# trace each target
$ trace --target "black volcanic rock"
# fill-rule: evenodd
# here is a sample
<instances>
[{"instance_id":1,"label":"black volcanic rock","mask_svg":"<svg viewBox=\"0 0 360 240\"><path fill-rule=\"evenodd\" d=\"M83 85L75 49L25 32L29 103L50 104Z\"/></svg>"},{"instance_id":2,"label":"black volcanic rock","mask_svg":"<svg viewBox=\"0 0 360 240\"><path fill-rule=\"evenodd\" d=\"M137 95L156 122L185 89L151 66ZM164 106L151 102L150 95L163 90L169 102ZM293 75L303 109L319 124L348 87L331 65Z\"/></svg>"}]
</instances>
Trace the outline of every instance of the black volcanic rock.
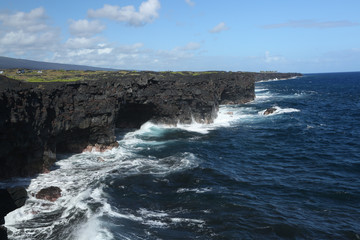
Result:
<instances>
[{"instance_id":1,"label":"black volcanic rock","mask_svg":"<svg viewBox=\"0 0 360 240\"><path fill-rule=\"evenodd\" d=\"M78 152L94 147L100 150L106 150L109 146L116 147L115 134L115 128L137 128L147 121L169 124L190 123L194 120L200 123L210 123L216 118L219 104L241 104L254 99L254 73L230 72L130 72L126 74L119 72L107 72L89 75L88 80L73 82L33 83L23 82L0 76L0 178L8 178L14 176L27 176L42 172L46 172L56 159L56 153L63 152Z\"/></svg>"},{"instance_id":2,"label":"black volcanic rock","mask_svg":"<svg viewBox=\"0 0 360 240\"><path fill-rule=\"evenodd\" d=\"M5 227L1 226L0 227L0 240L8 240L7 231L7 229Z\"/></svg>"},{"instance_id":3,"label":"black volcanic rock","mask_svg":"<svg viewBox=\"0 0 360 240\"><path fill-rule=\"evenodd\" d=\"M4 218L9 212L13 211L18 208L22 207L24 205L27 198L27 191L22 187L12 187L14 188L0 189L0 225L3 225L5 222ZM4 239L8 239L7 236L7 231L5 227L1 226L0 227L0 240Z\"/></svg>"},{"instance_id":4,"label":"black volcanic rock","mask_svg":"<svg viewBox=\"0 0 360 240\"><path fill-rule=\"evenodd\" d=\"M55 201L60 197L61 197L61 189L58 187L51 186L40 190L35 196L37 199L41 199L54 202Z\"/></svg>"},{"instance_id":5,"label":"black volcanic rock","mask_svg":"<svg viewBox=\"0 0 360 240\"><path fill-rule=\"evenodd\" d=\"M266 109L263 114L264 115L268 115L274 113L277 109L273 107Z\"/></svg>"}]
</instances>

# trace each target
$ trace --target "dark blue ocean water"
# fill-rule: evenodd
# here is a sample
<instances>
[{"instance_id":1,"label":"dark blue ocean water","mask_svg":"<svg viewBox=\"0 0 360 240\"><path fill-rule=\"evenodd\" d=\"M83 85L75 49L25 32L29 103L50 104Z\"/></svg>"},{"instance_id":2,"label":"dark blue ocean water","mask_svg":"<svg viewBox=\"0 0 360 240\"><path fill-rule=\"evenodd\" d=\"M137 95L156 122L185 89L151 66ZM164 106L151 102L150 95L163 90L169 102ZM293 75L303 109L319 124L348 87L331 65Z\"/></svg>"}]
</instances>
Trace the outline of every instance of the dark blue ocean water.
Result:
<instances>
[{"instance_id":1,"label":"dark blue ocean water","mask_svg":"<svg viewBox=\"0 0 360 240\"><path fill-rule=\"evenodd\" d=\"M45 186L54 185L63 188L63 197L53 204L47 204L32 197L25 207L10 214L6 220L13 239L360 239L360 73L308 74L300 78L256 83L256 100L243 105L221 107L218 119L211 125L181 125L177 127L161 126L147 123L140 130L117 133L120 147L107 153L87 153L61 157L54 171L31 180L28 190L33 193ZM272 115L262 116L263 110L273 106L278 110ZM26 180L17 178L18 183Z\"/></svg>"}]
</instances>

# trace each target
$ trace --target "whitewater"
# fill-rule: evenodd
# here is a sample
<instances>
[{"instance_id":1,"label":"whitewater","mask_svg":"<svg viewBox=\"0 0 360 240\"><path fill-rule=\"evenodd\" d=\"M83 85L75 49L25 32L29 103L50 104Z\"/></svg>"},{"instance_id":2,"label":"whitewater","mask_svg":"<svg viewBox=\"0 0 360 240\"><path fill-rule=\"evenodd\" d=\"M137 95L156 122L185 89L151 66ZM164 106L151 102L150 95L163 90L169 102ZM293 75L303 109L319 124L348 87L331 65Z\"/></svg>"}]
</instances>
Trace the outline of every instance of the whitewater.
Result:
<instances>
[{"instance_id":1,"label":"whitewater","mask_svg":"<svg viewBox=\"0 0 360 240\"><path fill-rule=\"evenodd\" d=\"M0 183L0 187L15 186L26 186L29 196L25 206L7 215L5 219L10 239L277 239L282 238L311 239L335 238L340 239L358 239L360 232L358 221L360 214L358 204L360 197L359 187L360 161L360 124L359 107L360 73L344 73L340 74L315 74L293 79L256 83L256 99L248 104L220 106L218 116L212 124L180 124L176 126L158 125L147 121L140 129L118 130L117 137L119 147L102 153L93 151L70 155L61 155L49 173L40 174L34 178L16 178ZM36 199L35 195L41 188L56 186L62 189L62 196L55 202ZM276 108L274 114L262 115L268 107Z\"/></svg>"}]
</instances>

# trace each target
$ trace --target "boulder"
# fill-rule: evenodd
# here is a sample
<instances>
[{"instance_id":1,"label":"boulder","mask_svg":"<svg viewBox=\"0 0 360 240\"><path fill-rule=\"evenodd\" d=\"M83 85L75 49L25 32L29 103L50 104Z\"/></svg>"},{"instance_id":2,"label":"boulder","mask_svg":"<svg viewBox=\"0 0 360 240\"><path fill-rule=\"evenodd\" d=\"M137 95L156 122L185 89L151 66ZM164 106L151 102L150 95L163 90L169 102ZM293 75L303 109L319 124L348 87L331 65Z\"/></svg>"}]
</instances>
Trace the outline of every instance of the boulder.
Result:
<instances>
[{"instance_id":1,"label":"boulder","mask_svg":"<svg viewBox=\"0 0 360 240\"><path fill-rule=\"evenodd\" d=\"M51 186L52 187L45 188L40 190L35 196L37 199L41 199L53 202L57 200L60 196L61 198L61 189L59 187Z\"/></svg>"},{"instance_id":2,"label":"boulder","mask_svg":"<svg viewBox=\"0 0 360 240\"><path fill-rule=\"evenodd\" d=\"M276 108L272 107L267 109L266 109L264 113L263 114L263 115L267 115L272 114L276 111Z\"/></svg>"}]
</instances>

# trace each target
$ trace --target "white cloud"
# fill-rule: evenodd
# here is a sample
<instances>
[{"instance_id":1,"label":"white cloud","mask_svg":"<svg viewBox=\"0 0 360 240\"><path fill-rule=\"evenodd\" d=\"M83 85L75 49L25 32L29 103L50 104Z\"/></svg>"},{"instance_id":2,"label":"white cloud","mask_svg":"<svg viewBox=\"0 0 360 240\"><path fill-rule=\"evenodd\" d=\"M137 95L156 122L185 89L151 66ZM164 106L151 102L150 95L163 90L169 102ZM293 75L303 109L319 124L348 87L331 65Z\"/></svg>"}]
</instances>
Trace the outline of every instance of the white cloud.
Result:
<instances>
[{"instance_id":1,"label":"white cloud","mask_svg":"<svg viewBox=\"0 0 360 240\"><path fill-rule=\"evenodd\" d=\"M266 51L265 54L264 61L267 63L269 63L281 61L285 60L284 57L280 56L272 56L269 51Z\"/></svg>"},{"instance_id":2,"label":"white cloud","mask_svg":"<svg viewBox=\"0 0 360 240\"><path fill-rule=\"evenodd\" d=\"M90 37L103 31L106 27L98 21L97 20L91 21L89 21L85 19L81 20L77 20L79 21L71 20L70 19L70 24L69 29L71 34L78 37Z\"/></svg>"},{"instance_id":3,"label":"white cloud","mask_svg":"<svg viewBox=\"0 0 360 240\"><path fill-rule=\"evenodd\" d=\"M196 3L190 0L185 0L186 3L190 6L194 6L195 4Z\"/></svg>"},{"instance_id":4,"label":"white cloud","mask_svg":"<svg viewBox=\"0 0 360 240\"><path fill-rule=\"evenodd\" d=\"M66 41L65 46L66 48L71 49L79 49L94 48L98 48L99 43L104 39L97 37L88 38L84 37L76 37L74 38L70 38Z\"/></svg>"},{"instance_id":5,"label":"white cloud","mask_svg":"<svg viewBox=\"0 0 360 240\"><path fill-rule=\"evenodd\" d=\"M0 51L1 55L12 57L20 56L22 58L72 64L78 64L123 69L156 70L172 70L187 65L189 70L194 66L195 58L200 55L201 42L189 42L182 46L178 46L171 49L156 50L145 48L143 43L137 43L126 45L122 45L115 43L110 43L104 38L95 35L103 30L105 26L95 19L89 20L69 20L69 29L73 36L62 41L60 37L60 29L55 28L48 23L49 19L46 15L44 8L38 8L28 12L0 13ZM142 3L137 11L133 7L129 7L128 15L124 16L125 22L138 26L154 20L158 15L157 11L160 7L157 0L149 0ZM116 14L123 13L124 8L111 8L115 11L114 16L110 14L108 18L113 18ZM97 15L102 12L96 12Z\"/></svg>"},{"instance_id":6,"label":"white cloud","mask_svg":"<svg viewBox=\"0 0 360 240\"><path fill-rule=\"evenodd\" d=\"M98 54L102 55L103 54L110 54L113 50L113 48L104 48L102 49L98 49Z\"/></svg>"},{"instance_id":7,"label":"white cloud","mask_svg":"<svg viewBox=\"0 0 360 240\"><path fill-rule=\"evenodd\" d=\"M262 28L266 29L287 28L317 28L319 29L330 28L347 27L360 26L360 23L356 22L344 21L329 21L321 22L313 20L301 20L297 21L290 21L283 23L275 24L271 24L262 26Z\"/></svg>"},{"instance_id":8,"label":"white cloud","mask_svg":"<svg viewBox=\"0 0 360 240\"><path fill-rule=\"evenodd\" d=\"M70 51L69 50L68 56L70 57L85 56L85 57L90 54L96 51L93 49L76 49L78 50Z\"/></svg>"},{"instance_id":9,"label":"white cloud","mask_svg":"<svg viewBox=\"0 0 360 240\"><path fill-rule=\"evenodd\" d=\"M190 51L197 50L201 48L201 44L197 42L190 42L184 46L176 48L179 50Z\"/></svg>"},{"instance_id":10,"label":"white cloud","mask_svg":"<svg viewBox=\"0 0 360 240\"><path fill-rule=\"evenodd\" d=\"M225 23L223 22L221 22L218 24L209 31L212 33L218 33L229 29Z\"/></svg>"},{"instance_id":11,"label":"white cloud","mask_svg":"<svg viewBox=\"0 0 360 240\"><path fill-rule=\"evenodd\" d=\"M77 64L93 66L99 66L113 68L133 69L136 68L140 69L139 66L145 64L142 60L148 54L147 51L141 49L144 45L141 43L137 43L129 45L121 45L116 46L107 44L103 42L99 43L88 41L84 39L76 39L80 43L87 43L81 48L69 48L67 43L62 51L56 51L51 61L64 63Z\"/></svg>"},{"instance_id":12,"label":"white cloud","mask_svg":"<svg viewBox=\"0 0 360 240\"><path fill-rule=\"evenodd\" d=\"M24 32L25 31L20 30L18 31L14 31L8 32L0 39L0 43L3 45L11 45L15 43L18 45L30 45L36 43L37 38L36 35Z\"/></svg>"},{"instance_id":13,"label":"white cloud","mask_svg":"<svg viewBox=\"0 0 360 240\"><path fill-rule=\"evenodd\" d=\"M146 24L154 21L159 16L158 12L161 6L159 0L148 0L141 3L140 8L139 6L139 11L136 11L135 7L131 5L122 7L111 5L105 4L103 8L95 10L92 9L88 10L88 16L92 18L105 18L121 22L125 22L132 26L142 26Z\"/></svg>"},{"instance_id":14,"label":"white cloud","mask_svg":"<svg viewBox=\"0 0 360 240\"><path fill-rule=\"evenodd\" d=\"M47 21L50 19L46 16L44 8L40 8L27 12L5 13L0 14L0 54L7 56L19 56L30 59L71 64L77 64L115 68L121 69L158 70L164 69L169 70L175 69L181 62L186 64L197 56L202 45L200 42L189 42L183 46L179 46L166 50L156 50L145 48L143 43L137 43L126 45L122 45L114 43L110 43L104 38L95 35L103 30L105 26L101 24L98 20L69 20L69 29L73 36L62 42L60 38L60 33L59 29L52 27ZM136 12L133 7L129 7L128 15L123 16L127 23L138 26L151 21L158 16L157 10L160 6L157 0L150 0L142 3ZM124 8L112 8L116 12L108 18L114 18L119 12L123 13ZM96 12L97 15L102 12Z\"/></svg>"},{"instance_id":15,"label":"white cloud","mask_svg":"<svg viewBox=\"0 0 360 240\"><path fill-rule=\"evenodd\" d=\"M109 44L103 41L91 41L95 38L73 38L68 40L62 49L55 52L54 57L49 60L56 62L94 66L106 67L110 68L123 69L154 70L174 70L181 64L186 63L191 60L199 54L198 49L201 49L201 44L196 42L190 42L183 46L178 46L168 50L155 50L144 48L144 43L136 43L128 45L121 45ZM192 70L190 66L188 70Z\"/></svg>"},{"instance_id":16,"label":"white cloud","mask_svg":"<svg viewBox=\"0 0 360 240\"><path fill-rule=\"evenodd\" d=\"M44 30L46 27L45 20L46 22L47 17L45 13L45 9L41 7L32 10L28 13L24 12L18 12L12 15L7 13L0 13L0 22L1 20L3 26L9 27L13 29L26 29L26 31L30 32L34 32Z\"/></svg>"},{"instance_id":17,"label":"white cloud","mask_svg":"<svg viewBox=\"0 0 360 240\"><path fill-rule=\"evenodd\" d=\"M0 44L2 48L2 54L15 55L25 54L32 56L34 52L40 55L44 55L44 52L48 53L50 51L58 45L60 41L60 33L58 29L52 27L47 24L48 17L46 15L44 8L40 7L32 10L30 12L0 13L0 29L2 30L0 33Z\"/></svg>"}]
</instances>

